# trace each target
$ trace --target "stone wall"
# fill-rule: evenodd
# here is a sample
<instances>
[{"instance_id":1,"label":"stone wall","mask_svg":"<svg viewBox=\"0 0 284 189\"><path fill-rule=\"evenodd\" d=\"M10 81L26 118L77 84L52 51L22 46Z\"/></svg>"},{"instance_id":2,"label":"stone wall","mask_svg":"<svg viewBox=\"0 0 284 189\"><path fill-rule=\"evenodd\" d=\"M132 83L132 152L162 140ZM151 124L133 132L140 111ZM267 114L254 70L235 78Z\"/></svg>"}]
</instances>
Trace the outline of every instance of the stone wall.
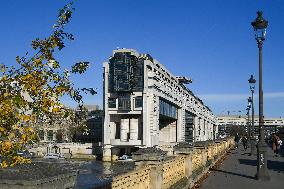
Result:
<instances>
[{"instance_id":1,"label":"stone wall","mask_svg":"<svg viewBox=\"0 0 284 189\"><path fill-rule=\"evenodd\" d=\"M85 144L77 143L59 143L55 144L47 144L39 146L37 146L29 150L30 152L34 152L35 153L37 157L43 157L46 153L50 152L55 153L55 149L54 146L58 146L57 153L62 153L64 154L66 158L81 158L94 159L96 156L93 155L94 148L95 148L92 143L83 143Z\"/></svg>"},{"instance_id":2,"label":"stone wall","mask_svg":"<svg viewBox=\"0 0 284 189\"><path fill-rule=\"evenodd\" d=\"M170 187L172 184L177 182L182 179L185 175L185 163L186 157L184 156L177 156L177 157L164 163L163 164L163 175L162 173L163 179L163 183L162 187L165 188L170 188Z\"/></svg>"},{"instance_id":3,"label":"stone wall","mask_svg":"<svg viewBox=\"0 0 284 189\"><path fill-rule=\"evenodd\" d=\"M150 172L151 174L151 166L146 166L138 170L132 171L126 174L118 176L114 178L113 179L111 186L111 188L116 189L132 189L130 188L137 189L149 189L151 188L150 183L151 178Z\"/></svg>"},{"instance_id":4,"label":"stone wall","mask_svg":"<svg viewBox=\"0 0 284 189\"><path fill-rule=\"evenodd\" d=\"M121 189L160 189L189 188L205 174L207 173L209 169L229 151L234 145L234 139L231 137L217 141L207 142L197 146L193 147L184 147L175 148L175 156L165 160L162 158L156 158L158 160L155 162L153 161L155 158L149 158L142 163L140 160L144 158L139 158L139 167L134 171L118 176L114 177L112 182L109 186L105 186L104 188ZM146 157L144 153L142 157Z\"/></svg>"}]
</instances>

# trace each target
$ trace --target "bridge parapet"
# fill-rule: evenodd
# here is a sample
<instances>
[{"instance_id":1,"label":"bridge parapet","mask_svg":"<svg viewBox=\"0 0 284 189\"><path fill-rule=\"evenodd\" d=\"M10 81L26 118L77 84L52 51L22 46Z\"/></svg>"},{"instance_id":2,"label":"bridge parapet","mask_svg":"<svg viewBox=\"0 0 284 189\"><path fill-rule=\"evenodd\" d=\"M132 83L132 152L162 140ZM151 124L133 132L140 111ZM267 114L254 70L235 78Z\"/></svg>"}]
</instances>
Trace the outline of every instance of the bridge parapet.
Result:
<instances>
[{"instance_id":1,"label":"bridge parapet","mask_svg":"<svg viewBox=\"0 0 284 189\"><path fill-rule=\"evenodd\" d=\"M117 189L135 189L148 189L152 188L150 184L154 182L152 181L151 180L151 166L144 166L144 167L139 169L139 170L132 171L126 174L120 175L113 178L113 180L111 184L111 188ZM110 188L109 186L104 187L106 188Z\"/></svg>"},{"instance_id":2,"label":"bridge parapet","mask_svg":"<svg viewBox=\"0 0 284 189\"><path fill-rule=\"evenodd\" d=\"M165 157L166 152L156 149L151 148L141 150L133 154L134 159L137 166L136 170L113 178L111 185L104 187L104 189L108 188L117 189L157 189L180 188L191 188L195 182L199 180L202 176L208 172L209 168L213 167L217 161L219 161L234 145L234 139L231 137L223 140L207 142L202 145L199 144L195 147L185 144L179 144L174 147L175 156L169 157Z\"/></svg>"}]
</instances>

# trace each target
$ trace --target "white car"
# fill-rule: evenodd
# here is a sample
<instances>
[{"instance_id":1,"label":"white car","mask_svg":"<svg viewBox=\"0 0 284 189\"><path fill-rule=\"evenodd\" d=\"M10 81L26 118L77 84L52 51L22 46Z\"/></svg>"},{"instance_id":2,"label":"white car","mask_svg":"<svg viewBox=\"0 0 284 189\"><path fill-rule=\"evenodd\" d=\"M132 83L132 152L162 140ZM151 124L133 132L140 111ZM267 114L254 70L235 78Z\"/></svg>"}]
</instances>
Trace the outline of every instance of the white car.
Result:
<instances>
[{"instance_id":1,"label":"white car","mask_svg":"<svg viewBox=\"0 0 284 189\"><path fill-rule=\"evenodd\" d=\"M119 157L118 161L133 161L132 157L127 155L122 155L124 156Z\"/></svg>"},{"instance_id":2,"label":"white car","mask_svg":"<svg viewBox=\"0 0 284 189\"><path fill-rule=\"evenodd\" d=\"M64 154L58 153L48 153L42 158L47 159L65 159L65 158Z\"/></svg>"}]
</instances>

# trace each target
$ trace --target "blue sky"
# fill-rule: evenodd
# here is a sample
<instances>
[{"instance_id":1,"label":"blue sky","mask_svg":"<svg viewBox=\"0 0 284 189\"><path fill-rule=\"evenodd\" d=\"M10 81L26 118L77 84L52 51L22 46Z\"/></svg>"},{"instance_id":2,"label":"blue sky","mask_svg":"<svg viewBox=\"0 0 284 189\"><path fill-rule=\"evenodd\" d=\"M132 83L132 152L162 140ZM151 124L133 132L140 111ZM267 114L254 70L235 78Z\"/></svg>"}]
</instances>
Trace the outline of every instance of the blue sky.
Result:
<instances>
[{"instance_id":1,"label":"blue sky","mask_svg":"<svg viewBox=\"0 0 284 189\"><path fill-rule=\"evenodd\" d=\"M284 59L283 47L284 41L283 26L284 10L284 1L278 0L269 1L255 0L194 0L178 0L174 1L168 0L82 0L74 3L76 9L71 22L66 29L75 35L76 40L70 43L57 55L63 66L67 67L78 61L85 60L91 62L91 69L83 76L74 78L74 82L80 87L90 86L98 89L98 95L85 97L86 103L102 105L102 63L106 61L116 47L133 48L142 53L149 53L175 75L184 75L193 79L193 83L188 86L193 92L202 98L205 103L217 114L242 110L246 108L247 103L246 98L250 95L248 81L250 74L254 74L258 81L258 50L250 22L255 19L257 10L263 10L264 16L269 22L267 33L267 39L264 44L263 55L263 79L264 101L264 116L269 117L284 117L284 87L283 83ZM67 1L50 0L46 1L30 0L24 1L20 0L0 1L0 21L1 25L0 36L0 62L9 65L15 64L15 55L24 55L26 51L30 49L30 42L37 37L44 37L50 33L58 11ZM74 105L70 100L64 99L65 104ZM255 101L256 110L259 102Z\"/></svg>"}]
</instances>

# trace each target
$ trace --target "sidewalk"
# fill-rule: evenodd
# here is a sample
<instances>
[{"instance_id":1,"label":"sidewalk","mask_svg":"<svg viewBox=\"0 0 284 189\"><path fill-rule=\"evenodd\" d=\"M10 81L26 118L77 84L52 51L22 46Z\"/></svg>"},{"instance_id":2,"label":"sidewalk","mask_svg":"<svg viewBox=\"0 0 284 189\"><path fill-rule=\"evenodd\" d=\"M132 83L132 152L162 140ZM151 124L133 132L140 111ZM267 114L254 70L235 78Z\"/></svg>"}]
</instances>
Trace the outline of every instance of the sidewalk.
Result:
<instances>
[{"instance_id":1,"label":"sidewalk","mask_svg":"<svg viewBox=\"0 0 284 189\"><path fill-rule=\"evenodd\" d=\"M239 145L239 148L231 151L227 158L221 165L220 167L214 170L210 170L209 176L203 182L200 187L200 189L284 189L284 149L281 150L282 154L277 157L274 157L273 152L269 146L267 149L268 165L269 173L271 178L270 181L265 182L256 180L254 177L257 171L257 156L248 156L249 149L245 152L241 145Z\"/></svg>"}]
</instances>

